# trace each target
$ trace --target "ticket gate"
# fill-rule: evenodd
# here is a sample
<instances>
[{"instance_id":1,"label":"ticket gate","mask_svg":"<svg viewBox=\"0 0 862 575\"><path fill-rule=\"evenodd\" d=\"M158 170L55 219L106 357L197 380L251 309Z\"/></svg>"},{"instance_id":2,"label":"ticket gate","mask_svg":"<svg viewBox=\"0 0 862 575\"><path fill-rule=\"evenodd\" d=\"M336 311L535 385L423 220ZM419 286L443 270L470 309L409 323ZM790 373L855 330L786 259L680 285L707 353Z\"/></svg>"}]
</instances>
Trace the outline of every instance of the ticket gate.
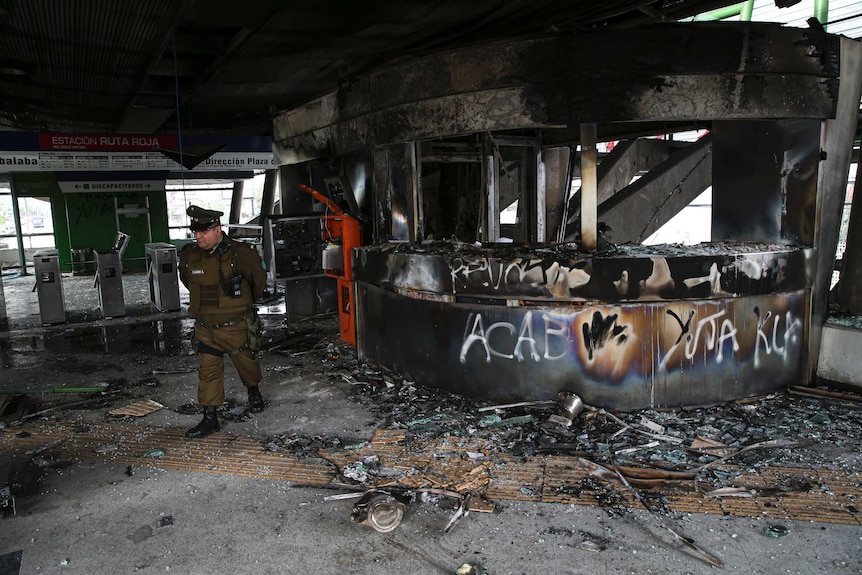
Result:
<instances>
[{"instance_id":1,"label":"ticket gate","mask_svg":"<svg viewBox=\"0 0 862 575\"><path fill-rule=\"evenodd\" d=\"M93 250L96 263L96 270L95 285L98 289L100 306L103 317L122 317L126 315L123 290L122 275L122 267L120 255L120 251L113 249Z\"/></svg>"},{"instance_id":2,"label":"ticket gate","mask_svg":"<svg viewBox=\"0 0 862 575\"><path fill-rule=\"evenodd\" d=\"M145 249L147 261L147 275L150 292L151 304L161 312L180 310L179 285L177 263L177 248L171 244L162 242L145 243Z\"/></svg>"},{"instance_id":3,"label":"ticket gate","mask_svg":"<svg viewBox=\"0 0 862 575\"><path fill-rule=\"evenodd\" d=\"M65 323L66 317L64 299L58 253L57 249L45 249L34 252L34 269L36 277L36 284L41 321L42 325Z\"/></svg>"}]
</instances>

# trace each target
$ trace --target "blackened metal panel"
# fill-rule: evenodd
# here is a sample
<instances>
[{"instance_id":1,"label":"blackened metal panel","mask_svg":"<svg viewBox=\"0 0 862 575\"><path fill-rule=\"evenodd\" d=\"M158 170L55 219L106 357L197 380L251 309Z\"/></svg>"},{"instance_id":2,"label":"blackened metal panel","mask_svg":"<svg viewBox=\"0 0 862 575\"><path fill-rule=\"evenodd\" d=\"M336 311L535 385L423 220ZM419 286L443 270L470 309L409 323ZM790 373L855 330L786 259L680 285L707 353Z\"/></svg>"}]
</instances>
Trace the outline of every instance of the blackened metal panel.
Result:
<instances>
[{"instance_id":1,"label":"blackened metal panel","mask_svg":"<svg viewBox=\"0 0 862 575\"><path fill-rule=\"evenodd\" d=\"M406 289L444 295L453 293L451 272L445 257L430 257L414 251L415 246L391 244L387 246L368 246L355 249L353 255L353 271L355 279L392 289ZM401 247L407 253L398 253Z\"/></svg>"},{"instance_id":2,"label":"blackened metal panel","mask_svg":"<svg viewBox=\"0 0 862 575\"><path fill-rule=\"evenodd\" d=\"M480 46L412 61L373 74L299 108L276 115L273 126L275 141L303 153L343 153L361 146L376 146L421 139L497 130L571 126L581 122L704 120L728 118L830 118L836 111L839 37L810 30L783 27L770 23L684 23L633 30L617 30ZM356 99L365 107L343 109L341 102L353 101L348 95L355 90L372 97Z\"/></svg>"},{"instance_id":3,"label":"blackened metal panel","mask_svg":"<svg viewBox=\"0 0 862 575\"><path fill-rule=\"evenodd\" d=\"M710 404L775 391L797 381L805 357L804 316L808 292L716 300L610 305L508 306L503 305L455 304L399 294L362 282L357 282L358 306L366 311L366 320L359 323L359 356L374 360L420 383L465 395L494 400L529 400L552 399L563 389L580 395L586 403L609 408L628 409Z\"/></svg>"},{"instance_id":4,"label":"blackened metal panel","mask_svg":"<svg viewBox=\"0 0 862 575\"><path fill-rule=\"evenodd\" d=\"M571 186L571 175L569 171L570 153L572 148L566 147L556 147L543 150L542 157L544 180L546 212L545 219L545 235L538 240L543 243L552 243L556 240L562 240L563 236L560 232L566 216L566 204Z\"/></svg>"},{"instance_id":5,"label":"blackened metal panel","mask_svg":"<svg viewBox=\"0 0 862 575\"><path fill-rule=\"evenodd\" d=\"M355 260L354 275L357 280L389 288L465 298L536 300L565 302L580 301L625 302L720 298L794 292L811 287L813 279L814 249L770 249L766 246L719 244L687 247L683 249L645 247L622 249L614 256L592 257L566 248L477 248L464 244L458 250L451 244L438 243L415 246L400 244L359 247Z\"/></svg>"},{"instance_id":6,"label":"blackened metal panel","mask_svg":"<svg viewBox=\"0 0 862 575\"><path fill-rule=\"evenodd\" d=\"M838 77L838 37L805 29L786 27L776 23L702 22L698 23L672 23L627 29L607 30L509 42L488 43L411 60L375 73L368 78L371 94L369 105L378 109L397 106L403 103L461 93L476 93L501 87L534 84L544 89L562 83L566 88L561 95L574 86L569 107L580 108L583 99L601 104L584 109L607 110L613 109L630 110L624 103L640 87L660 87L662 76L726 75L735 82L739 106L746 103L741 91L747 90L743 76L772 75ZM696 102L691 99L681 103L686 106L708 106L709 102ZM793 98L793 94L786 94L773 104L778 105ZM358 116L363 110L354 107L349 115ZM596 120L611 120L601 115ZM631 91L615 93L618 88ZM712 94L712 100L721 94Z\"/></svg>"},{"instance_id":7,"label":"blackened metal panel","mask_svg":"<svg viewBox=\"0 0 862 575\"><path fill-rule=\"evenodd\" d=\"M784 242L797 245L816 246L815 226L817 203L817 184L821 162L820 142L822 122L817 120L779 121L785 148L782 160L781 180L782 194L785 208L782 215L782 227L781 236Z\"/></svg>"},{"instance_id":8,"label":"blackened metal panel","mask_svg":"<svg viewBox=\"0 0 862 575\"><path fill-rule=\"evenodd\" d=\"M390 146L386 154L387 168L378 172L386 181L379 183L388 191L391 222L391 238L404 241L417 241L422 238L416 236L420 229L418 222L419 215L417 209L418 182L416 161L415 144L411 142L406 144Z\"/></svg>"},{"instance_id":9,"label":"blackened metal panel","mask_svg":"<svg viewBox=\"0 0 862 575\"><path fill-rule=\"evenodd\" d=\"M313 212L313 199L311 195L300 190L298 186L301 184L309 185L311 183L309 171L307 166L291 165L283 165L279 167L279 194L281 210L281 214L307 214Z\"/></svg>"},{"instance_id":10,"label":"blackened metal panel","mask_svg":"<svg viewBox=\"0 0 862 575\"><path fill-rule=\"evenodd\" d=\"M373 174L372 183L374 194L374 214L373 218L374 228L374 238L386 238L392 235L391 183L388 172L389 168L389 148L381 147L373 150Z\"/></svg>"},{"instance_id":11,"label":"blackened metal panel","mask_svg":"<svg viewBox=\"0 0 862 575\"><path fill-rule=\"evenodd\" d=\"M769 242L813 246L813 226L819 158L820 120L789 120L785 121L717 121L713 123L713 165L712 240L717 241L742 241Z\"/></svg>"}]
</instances>

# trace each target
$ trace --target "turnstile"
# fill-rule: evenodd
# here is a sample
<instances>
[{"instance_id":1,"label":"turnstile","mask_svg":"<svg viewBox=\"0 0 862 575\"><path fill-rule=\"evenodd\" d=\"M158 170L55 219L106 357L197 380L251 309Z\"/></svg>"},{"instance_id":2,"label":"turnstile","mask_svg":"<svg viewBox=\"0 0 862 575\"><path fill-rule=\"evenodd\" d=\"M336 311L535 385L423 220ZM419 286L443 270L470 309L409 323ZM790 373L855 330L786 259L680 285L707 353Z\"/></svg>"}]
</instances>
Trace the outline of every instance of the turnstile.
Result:
<instances>
[{"instance_id":1,"label":"turnstile","mask_svg":"<svg viewBox=\"0 0 862 575\"><path fill-rule=\"evenodd\" d=\"M46 249L35 252L33 256L41 321L43 325L62 323L66 322L66 317L58 253L57 249Z\"/></svg>"},{"instance_id":2,"label":"turnstile","mask_svg":"<svg viewBox=\"0 0 862 575\"><path fill-rule=\"evenodd\" d=\"M95 284L99 292L99 301L102 314L104 318L115 317L121 317L126 315L125 309L122 278L122 265L119 251L112 249L102 249L100 250L93 250L96 263L96 273Z\"/></svg>"},{"instance_id":3,"label":"turnstile","mask_svg":"<svg viewBox=\"0 0 862 575\"><path fill-rule=\"evenodd\" d=\"M175 311L180 309L179 286L177 263L177 248L168 242L145 243L145 249L147 261L147 274L150 291L151 304L160 311Z\"/></svg>"}]
</instances>

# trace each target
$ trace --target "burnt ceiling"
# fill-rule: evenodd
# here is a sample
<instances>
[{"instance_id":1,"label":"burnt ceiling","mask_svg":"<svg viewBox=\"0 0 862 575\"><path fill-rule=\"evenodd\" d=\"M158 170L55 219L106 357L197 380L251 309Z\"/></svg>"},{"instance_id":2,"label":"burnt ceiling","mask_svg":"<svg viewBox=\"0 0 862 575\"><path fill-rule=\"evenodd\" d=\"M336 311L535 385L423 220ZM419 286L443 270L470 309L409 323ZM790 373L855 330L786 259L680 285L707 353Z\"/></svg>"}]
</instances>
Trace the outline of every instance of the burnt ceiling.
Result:
<instances>
[{"instance_id":1,"label":"burnt ceiling","mask_svg":"<svg viewBox=\"0 0 862 575\"><path fill-rule=\"evenodd\" d=\"M430 53L495 40L573 33L577 31L629 27L679 19L735 3L725 0L561 0L379 1L319 0L311 3L271 0L0 0L0 129L100 133L192 133L270 134L272 113L294 107L376 69Z\"/></svg>"}]
</instances>

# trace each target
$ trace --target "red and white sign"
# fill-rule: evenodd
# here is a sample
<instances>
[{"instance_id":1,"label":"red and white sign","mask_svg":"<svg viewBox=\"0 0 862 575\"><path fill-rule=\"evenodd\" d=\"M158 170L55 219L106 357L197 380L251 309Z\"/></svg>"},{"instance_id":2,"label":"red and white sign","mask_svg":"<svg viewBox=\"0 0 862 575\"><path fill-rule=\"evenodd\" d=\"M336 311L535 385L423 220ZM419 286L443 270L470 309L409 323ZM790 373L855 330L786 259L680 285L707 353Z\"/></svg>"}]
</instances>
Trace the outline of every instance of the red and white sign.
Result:
<instances>
[{"instance_id":1,"label":"red and white sign","mask_svg":"<svg viewBox=\"0 0 862 575\"><path fill-rule=\"evenodd\" d=\"M39 133L39 140L40 150L101 151L152 151L159 148L178 149L178 138L174 136L122 135L110 134L74 134L52 133Z\"/></svg>"}]
</instances>

